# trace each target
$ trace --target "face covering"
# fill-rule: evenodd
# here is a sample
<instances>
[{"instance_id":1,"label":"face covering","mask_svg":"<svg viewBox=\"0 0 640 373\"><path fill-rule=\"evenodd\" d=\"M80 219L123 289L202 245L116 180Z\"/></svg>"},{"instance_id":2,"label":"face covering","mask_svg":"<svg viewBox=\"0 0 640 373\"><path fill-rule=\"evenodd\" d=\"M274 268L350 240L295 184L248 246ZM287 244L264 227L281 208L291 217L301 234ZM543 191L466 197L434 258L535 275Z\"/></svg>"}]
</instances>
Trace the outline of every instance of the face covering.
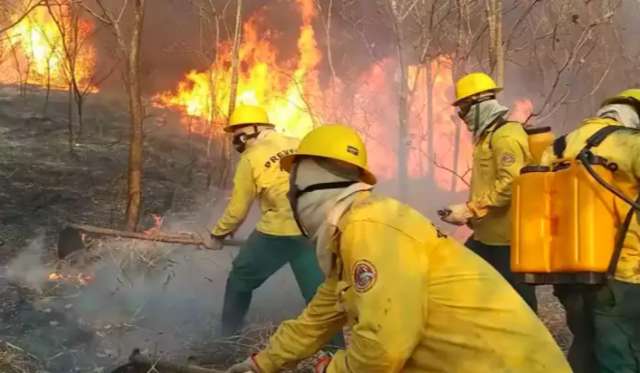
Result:
<instances>
[{"instance_id":1,"label":"face covering","mask_svg":"<svg viewBox=\"0 0 640 373\"><path fill-rule=\"evenodd\" d=\"M620 125L631 128L640 128L640 117L638 113L633 106L625 104L609 104L611 105L606 105L599 109L596 116L603 118L608 118L616 120Z\"/></svg>"},{"instance_id":2,"label":"face covering","mask_svg":"<svg viewBox=\"0 0 640 373\"><path fill-rule=\"evenodd\" d=\"M247 144L250 140L256 138L260 135L261 131L258 131L258 126L253 126L253 133L247 133L241 130L233 136L232 143L234 147L239 153L243 153L246 150Z\"/></svg>"},{"instance_id":3,"label":"face covering","mask_svg":"<svg viewBox=\"0 0 640 373\"><path fill-rule=\"evenodd\" d=\"M309 237L313 236L321 224L324 219L324 214L343 189L357 183L357 181L337 176L322 168L314 159L303 159L296 163L291 171L288 197L294 217L299 229L304 236ZM314 180L313 184L305 181L310 179Z\"/></svg>"},{"instance_id":4,"label":"face covering","mask_svg":"<svg viewBox=\"0 0 640 373\"><path fill-rule=\"evenodd\" d=\"M479 139L492 123L493 124L497 118L505 116L508 113L509 109L501 105L494 99L490 99L473 104L463 119L468 129L473 135L476 142Z\"/></svg>"}]
</instances>

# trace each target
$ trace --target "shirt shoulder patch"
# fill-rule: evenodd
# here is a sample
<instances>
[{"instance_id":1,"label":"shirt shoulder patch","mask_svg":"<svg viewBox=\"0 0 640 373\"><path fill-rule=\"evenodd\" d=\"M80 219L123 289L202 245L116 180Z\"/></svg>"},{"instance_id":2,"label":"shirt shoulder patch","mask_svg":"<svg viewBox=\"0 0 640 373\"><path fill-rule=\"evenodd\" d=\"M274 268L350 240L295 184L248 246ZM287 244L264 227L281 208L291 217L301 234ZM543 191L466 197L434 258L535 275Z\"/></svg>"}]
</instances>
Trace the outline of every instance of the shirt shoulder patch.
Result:
<instances>
[{"instance_id":1,"label":"shirt shoulder patch","mask_svg":"<svg viewBox=\"0 0 640 373\"><path fill-rule=\"evenodd\" d=\"M500 163L503 166L510 166L514 164L516 160L516 158L514 154L512 153L505 153L501 156Z\"/></svg>"},{"instance_id":2,"label":"shirt shoulder patch","mask_svg":"<svg viewBox=\"0 0 640 373\"><path fill-rule=\"evenodd\" d=\"M372 288L375 284L378 276L376 267L370 262L366 260L358 260L353 266L352 274L353 278L354 288L356 292L362 293L366 292Z\"/></svg>"}]
</instances>

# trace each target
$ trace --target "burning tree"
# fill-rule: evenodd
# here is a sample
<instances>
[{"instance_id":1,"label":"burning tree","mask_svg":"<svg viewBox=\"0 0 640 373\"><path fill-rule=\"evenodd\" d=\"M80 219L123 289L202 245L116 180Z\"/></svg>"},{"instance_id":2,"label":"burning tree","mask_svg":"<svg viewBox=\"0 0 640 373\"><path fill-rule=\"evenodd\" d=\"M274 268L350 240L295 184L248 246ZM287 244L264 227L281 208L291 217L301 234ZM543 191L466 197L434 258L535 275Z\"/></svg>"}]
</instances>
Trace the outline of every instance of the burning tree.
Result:
<instances>
[{"instance_id":1,"label":"burning tree","mask_svg":"<svg viewBox=\"0 0 640 373\"><path fill-rule=\"evenodd\" d=\"M142 205L143 140L143 123L145 112L142 98L140 76L142 34L145 11L145 0L135 0L131 2L124 0L117 10L110 8L104 0L96 0L97 10L83 3L83 7L110 29L115 37L121 57L125 61L124 68L124 80L128 96L130 117L130 140L128 170L128 194L126 214L126 226L128 230L135 230L138 224ZM130 30L126 29L123 25L128 14L131 18Z\"/></svg>"}]
</instances>

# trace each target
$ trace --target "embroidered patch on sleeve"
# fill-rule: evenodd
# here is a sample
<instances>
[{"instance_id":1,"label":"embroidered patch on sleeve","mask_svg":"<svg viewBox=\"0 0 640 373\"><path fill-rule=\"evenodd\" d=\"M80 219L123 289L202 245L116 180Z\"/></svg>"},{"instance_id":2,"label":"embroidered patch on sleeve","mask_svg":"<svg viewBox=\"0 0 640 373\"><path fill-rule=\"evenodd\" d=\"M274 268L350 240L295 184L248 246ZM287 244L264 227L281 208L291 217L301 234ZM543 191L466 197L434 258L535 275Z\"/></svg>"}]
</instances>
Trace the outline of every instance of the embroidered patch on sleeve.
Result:
<instances>
[{"instance_id":1,"label":"embroidered patch on sleeve","mask_svg":"<svg viewBox=\"0 0 640 373\"><path fill-rule=\"evenodd\" d=\"M515 155L511 153L506 153L504 154L503 154L500 161L503 166L509 166L514 164L516 160Z\"/></svg>"},{"instance_id":2,"label":"embroidered patch on sleeve","mask_svg":"<svg viewBox=\"0 0 640 373\"><path fill-rule=\"evenodd\" d=\"M353 266L353 279L354 287L357 292L362 293L366 292L372 288L376 282L377 278L377 271L374 265L368 261L364 260L358 260Z\"/></svg>"}]
</instances>

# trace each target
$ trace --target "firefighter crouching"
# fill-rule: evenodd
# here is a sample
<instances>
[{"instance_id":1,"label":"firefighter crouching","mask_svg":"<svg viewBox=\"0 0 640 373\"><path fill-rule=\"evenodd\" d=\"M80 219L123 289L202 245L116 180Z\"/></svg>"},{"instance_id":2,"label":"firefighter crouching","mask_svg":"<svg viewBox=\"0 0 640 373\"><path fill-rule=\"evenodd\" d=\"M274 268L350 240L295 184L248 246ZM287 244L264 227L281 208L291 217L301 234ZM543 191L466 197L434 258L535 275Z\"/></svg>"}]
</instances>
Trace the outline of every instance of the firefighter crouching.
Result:
<instances>
[{"instance_id":1,"label":"firefighter crouching","mask_svg":"<svg viewBox=\"0 0 640 373\"><path fill-rule=\"evenodd\" d=\"M348 349L339 351L330 359L323 359L316 368L317 372L543 372L571 372L568 363L546 328L511 286L488 264L459 243L440 232L430 221L407 205L371 192L377 178L368 170L366 149L359 135L351 128L340 125L325 125L311 131L302 141L296 154L281 159L282 167L290 172L290 202L301 231L313 239L320 265L327 277L301 315L296 319L284 322L270 339L265 349L231 368L227 372L276 372L312 355L346 324L352 329Z\"/></svg>"},{"instance_id":2,"label":"firefighter crouching","mask_svg":"<svg viewBox=\"0 0 640 373\"><path fill-rule=\"evenodd\" d=\"M605 160L613 172L612 187L626 196L627 202L620 198L615 199L614 207L619 239L619 248L612 256L609 268L609 278L604 285L570 284L555 286L555 292L567 311L567 322L575 337L569 353L569 359L575 372L627 373L640 372L640 226L637 211L629 205L636 200L636 208L640 188L640 89L629 89L604 102L596 117L585 120L576 130L556 140L552 149L548 149L543 156L542 164L550 165L561 159L575 159L584 148L590 138L601 130L601 143L589 149L593 155Z\"/></svg>"}]
</instances>

